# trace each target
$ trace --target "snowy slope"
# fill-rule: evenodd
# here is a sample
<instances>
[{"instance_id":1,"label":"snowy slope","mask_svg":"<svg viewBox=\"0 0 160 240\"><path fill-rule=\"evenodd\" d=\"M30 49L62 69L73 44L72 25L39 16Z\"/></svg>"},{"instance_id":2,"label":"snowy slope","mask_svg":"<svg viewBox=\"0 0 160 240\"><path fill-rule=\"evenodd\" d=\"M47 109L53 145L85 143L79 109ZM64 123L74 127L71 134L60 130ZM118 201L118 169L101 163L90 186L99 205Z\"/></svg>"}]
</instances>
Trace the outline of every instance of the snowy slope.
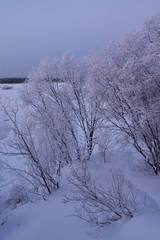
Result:
<instances>
[{"instance_id":1,"label":"snowy slope","mask_svg":"<svg viewBox=\"0 0 160 240\"><path fill-rule=\"evenodd\" d=\"M78 218L70 217L68 216L74 214L74 204L63 204L63 196L66 192L66 189L62 189L58 192L57 192L48 200L46 202L42 201L37 202L37 204L33 203L28 204L20 207L13 211L10 216L7 223L0 228L0 240L29 240L46 240L44 239L50 240L54 239L59 240L90 240L94 239L127 240L151 240L149 239L159 240L159 234L160 214L159 210L151 209L136 216L128 221L125 220L114 223L103 228L99 230L95 230L90 227L88 223L84 222ZM155 184L158 188L159 180L154 182L154 185L150 184L151 189ZM158 199L153 199L156 201ZM143 180L143 177L140 179Z\"/></svg>"}]
</instances>

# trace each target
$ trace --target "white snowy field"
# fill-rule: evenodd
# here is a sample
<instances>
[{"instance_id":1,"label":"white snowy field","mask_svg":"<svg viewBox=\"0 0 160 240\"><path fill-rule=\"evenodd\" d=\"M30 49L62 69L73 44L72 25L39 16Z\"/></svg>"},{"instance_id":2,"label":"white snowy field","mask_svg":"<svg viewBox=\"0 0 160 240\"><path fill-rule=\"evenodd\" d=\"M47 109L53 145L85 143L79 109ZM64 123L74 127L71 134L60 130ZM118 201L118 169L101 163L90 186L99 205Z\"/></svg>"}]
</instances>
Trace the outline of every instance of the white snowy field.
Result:
<instances>
[{"instance_id":1,"label":"white snowy field","mask_svg":"<svg viewBox=\"0 0 160 240\"><path fill-rule=\"evenodd\" d=\"M0 98L4 100L2 101L5 101L5 98L9 98L12 99L12 96L14 100L17 92L17 87L15 87L12 89L6 89L6 87L11 86L6 84L1 84L0 87ZM7 137L9 131L8 126L8 119L3 113L1 109L0 110L0 117L1 115L0 120L0 140L1 140Z\"/></svg>"},{"instance_id":2,"label":"white snowy field","mask_svg":"<svg viewBox=\"0 0 160 240\"><path fill-rule=\"evenodd\" d=\"M130 180L131 183L135 185L136 188L144 192L146 195L147 200L143 208L138 211L132 219L123 219L115 222L100 229L95 229L86 222L78 218L71 216L75 214L74 209L76 204L72 203L65 204L63 203L64 197L69 191L69 187L66 181L62 181L62 185L61 188L46 200L39 200L22 205L22 204L17 205L17 208L9 212L8 219L6 223L0 227L0 240L79 240L140 240L160 240L160 235L159 231L160 221L160 177L154 176L148 173L141 172L135 169L134 162L138 155L135 154L126 149L121 149L109 154L109 161L105 163L99 162L94 159L92 163L92 168L98 178L105 184L105 176L109 168L114 168L124 172L125 178ZM24 86L22 85L12 85L13 89L3 89L3 85L0 85L0 96L7 97L11 100L18 98L18 89ZM9 130L7 126L8 120L1 111L0 128L0 140L3 141L8 135ZM14 156L13 160L17 165L17 160ZM1 156L2 161L6 159L2 154Z\"/></svg>"}]
</instances>

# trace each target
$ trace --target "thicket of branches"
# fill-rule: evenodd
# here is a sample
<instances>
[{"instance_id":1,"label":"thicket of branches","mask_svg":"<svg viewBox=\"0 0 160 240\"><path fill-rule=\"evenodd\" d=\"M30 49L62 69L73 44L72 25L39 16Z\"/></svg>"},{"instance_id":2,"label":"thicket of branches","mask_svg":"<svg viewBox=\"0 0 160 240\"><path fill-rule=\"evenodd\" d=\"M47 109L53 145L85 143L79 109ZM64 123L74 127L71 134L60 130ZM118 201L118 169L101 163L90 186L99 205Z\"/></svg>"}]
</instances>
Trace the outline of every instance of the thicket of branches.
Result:
<instances>
[{"instance_id":1,"label":"thicket of branches","mask_svg":"<svg viewBox=\"0 0 160 240\"><path fill-rule=\"evenodd\" d=\"M146 162L152 169L156 175L160 173L160 104L160 14L158 14L147 21L141 30L135 34L128 34L118 43L104 50L95 56L96 61L91 67L93 80L98 86L100 93L104 96L106 104L105 107L101 108L101 111L109 122L114 126L116 130L128 137L128 140L144 158Z\"/></svg>"},{"instance_id":2,"label":"thicket of branches","mask_svg":"<svg viewBox=\"0 0 160 240\"><path fill-rule=\"evenodd\" d=\"M145 198L144 194L139 192L129 181L125 179L123 174L117 171L115 172L111 170L108 175L108 182L105 184L100 184L92 173L88 171L88 168L86 164L82 164L75 168L72 168L72 177L69 178L69 183L71 190L69 194L65 197L64 201L65 203L74 201L77 205L76 210L76 216L90 223L91 225L103 227L105 225L123 218L132 218L137 211L144 206L144 202ZM138 198L141 194L142 198Z\"/></svg>"}]
</instances>

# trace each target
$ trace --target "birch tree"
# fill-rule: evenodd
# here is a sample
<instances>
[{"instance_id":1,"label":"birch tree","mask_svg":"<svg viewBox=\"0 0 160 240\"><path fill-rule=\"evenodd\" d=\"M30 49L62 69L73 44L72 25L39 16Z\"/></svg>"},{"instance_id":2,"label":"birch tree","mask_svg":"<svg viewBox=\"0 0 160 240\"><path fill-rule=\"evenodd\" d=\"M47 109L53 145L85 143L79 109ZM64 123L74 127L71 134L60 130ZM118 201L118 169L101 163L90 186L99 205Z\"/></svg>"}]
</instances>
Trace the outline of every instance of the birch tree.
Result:
<instances>
[{"instance_id":1,"label":"birch tree","mask_svg":"<svg viewBox=\"0 0 160 240\"><path fill-rule=\"evenodd\" d=\"M101 94L105 94L106 103L105 107L102 107L101 110L105 116L107 121L109 121L119 132L124 134L137 150L142 155L146 162L152 168L156 175L160 172L160 126L159 122L160 114L160 58L160 33L159 35L160 18L159 13L146 23L141 31L134 34L128 34L118 43L102 51L99 55L99 59L96 63L100 66L97 75L101 76L99 85L101 86Z\"/></svg>"}]
</instances>

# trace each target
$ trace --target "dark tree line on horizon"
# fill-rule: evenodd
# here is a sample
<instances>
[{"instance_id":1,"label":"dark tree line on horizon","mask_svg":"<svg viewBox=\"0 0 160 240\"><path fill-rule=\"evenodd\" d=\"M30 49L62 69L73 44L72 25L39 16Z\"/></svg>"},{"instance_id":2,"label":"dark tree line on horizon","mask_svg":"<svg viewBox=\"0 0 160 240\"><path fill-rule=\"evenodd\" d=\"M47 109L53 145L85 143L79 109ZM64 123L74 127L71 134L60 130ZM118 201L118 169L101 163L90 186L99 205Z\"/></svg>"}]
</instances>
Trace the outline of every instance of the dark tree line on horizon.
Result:
<instances>
[{"instance_id":1,"label":"dark tree line on horizon","mask_svg":"<svg viewBox=\"0 0 160 240\"><path fill-rule=\"evenodd\" d=\"M0 78L0 84L17 84L24 83L26 79L27 78Z\"/></svg>"}]
</instances>

